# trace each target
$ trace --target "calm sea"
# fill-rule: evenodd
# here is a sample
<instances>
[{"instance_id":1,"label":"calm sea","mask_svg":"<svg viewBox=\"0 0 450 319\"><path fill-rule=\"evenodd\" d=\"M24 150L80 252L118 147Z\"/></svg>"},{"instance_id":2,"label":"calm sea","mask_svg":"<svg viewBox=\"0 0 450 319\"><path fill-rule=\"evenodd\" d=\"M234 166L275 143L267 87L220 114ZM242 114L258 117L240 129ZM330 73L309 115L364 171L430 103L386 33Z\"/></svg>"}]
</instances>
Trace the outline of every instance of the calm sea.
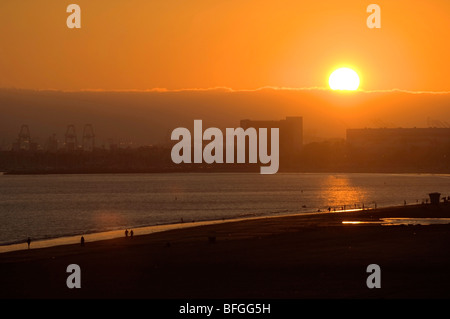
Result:
<instances>
[{"instance_id":1,"label":"calm sea","mask_svg":"<svg viewBox=\"0 0 450 319\"><path fill-rule=\"evenodd\" d=\"M322 211L327 211L329 206L333 209L370 207L378 207L416 203L427 199L430 192L440 192L444 196L450 196L450 175L358 174L279 174L272 175L219 173L215 174L183 173L176 174L44 175L26 175L22 176L0 175L0 245L22 242L29 236L35 240L162 224L234 218Z\"/></svg>"}]
</instances>

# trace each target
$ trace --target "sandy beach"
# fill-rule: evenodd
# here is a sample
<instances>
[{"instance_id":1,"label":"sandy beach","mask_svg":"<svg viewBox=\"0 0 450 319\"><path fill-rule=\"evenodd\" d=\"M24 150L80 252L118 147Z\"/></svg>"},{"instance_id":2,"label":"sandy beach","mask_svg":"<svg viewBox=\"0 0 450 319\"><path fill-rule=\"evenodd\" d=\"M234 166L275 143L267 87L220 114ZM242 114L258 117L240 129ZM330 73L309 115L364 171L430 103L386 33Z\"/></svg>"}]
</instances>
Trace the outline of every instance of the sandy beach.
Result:
<instances>
[{"instance_id":1,"label":"sandy beach","mask_svg":"<svg viewBox=\"0 0 450 319\"><path fill-rule=\"evenodd\" d=\"M450 224L414 225L412 220L408 225L387 226L382 223L382 218L450 218L450 204L433 205L429 204L340 213L326 213L245 220L171 230L150 234L91 242L87 240L84 246L77 244L0 253L0 299L34 298L41 299L49 298L142 299L220 299L224 298L299 299L434 298L438 299L450 297L450 254L448 249L450 242ZM70 289L66 286L67 268L71 264L78 264L81 270L81 288ZM369 289L366 284L367 268L371 264L378 264L381 270L381 288Z\"/></svg>"}]
</instances>

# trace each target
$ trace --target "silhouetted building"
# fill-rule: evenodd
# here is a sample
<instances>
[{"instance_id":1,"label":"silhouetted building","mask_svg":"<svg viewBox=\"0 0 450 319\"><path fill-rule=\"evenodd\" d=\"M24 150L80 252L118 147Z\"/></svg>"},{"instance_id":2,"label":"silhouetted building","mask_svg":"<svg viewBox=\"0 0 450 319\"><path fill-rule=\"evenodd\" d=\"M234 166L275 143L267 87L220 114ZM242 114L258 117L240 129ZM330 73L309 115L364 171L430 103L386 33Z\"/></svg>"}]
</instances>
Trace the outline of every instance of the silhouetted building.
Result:
<instances>
[{"instance_id":1,"label":"silhouetted building","mask_svg":"<svg viewBox=\"0 0 450 319\"><path fill-rule=\"evenodd\" d=\"M52 153L56 153L58 149L58 141L56 137L56 134L54 134L49 137L45 146L45 150Z\"/></svg>"},{"instance_id":2,"label":"silhouetted building","mask_svg":"<svg viewBox=\"0 0 450 319\"><path fill-rule=\"evenodd\" d=\"M363 129L347 129L347 144L354 148L360 148L371 149L375 151L380 150L408 150L412 148L416 148L445 147L450 146L450 128L367 128Z\"/></svg>"},{"instance_id":3,"label":"silhouetted building","mask_svg":"<svg viewBox=\"0 0 450 319\"><path fill-rule=\"evenodd\" d=\"M241 120L240 125L243 129L246 129L252 127L256 129L263 128L268 128L268 140L270 141L270 128L279 128L279 135L280 155L285 154L292 154L297 152L301 150L303 143L303 117L286 117L286 119L277 121L276 120L260 121L254 121L247 119Z\"/></svg>"},{"instance_id":4,"label":"silhouetted building","mask_svg":"<svg viewBox=\"0 0 450 319\"><path fill-rule=\"evenodd\" d=\"M82 149L85 151L93 151L95 147L95 136L92 124L86 124L84 127L82 141Z\"/></svg>"}]
</instances>

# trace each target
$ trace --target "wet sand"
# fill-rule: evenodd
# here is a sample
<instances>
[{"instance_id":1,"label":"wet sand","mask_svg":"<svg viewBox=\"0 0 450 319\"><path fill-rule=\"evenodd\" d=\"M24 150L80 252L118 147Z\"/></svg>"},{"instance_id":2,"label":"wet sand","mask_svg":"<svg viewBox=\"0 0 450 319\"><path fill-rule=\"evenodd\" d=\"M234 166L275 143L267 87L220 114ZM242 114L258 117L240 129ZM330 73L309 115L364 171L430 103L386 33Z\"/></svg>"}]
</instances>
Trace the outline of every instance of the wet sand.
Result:
<instances>
[{"instance_id":1,"label":"wet sand","mask_svg":"<svg viewBox=\"0 0 450 319\"><path fill-rule=\"evenodd\" d=\"M380 218L404 217L417 218L450 218L450 204L422 205L343 213L327 213L246 220L172 230L128 238L124 237L93 242L87 240L84 247L78 244L10 252L0 254L0 298L85 298L108 299L112 298L191 299L244 298L248 299L397 298L450 298L450 225L384 226L378 223ZM66 287L67 267L72 263L81 267L81 289L70 289ZM369 264L378 264L381 268L381 288L369 289L365 283L369 274L365 271ZM343 225L342 221L364 221L369 223Z\"/></svg>"}]
</instances>

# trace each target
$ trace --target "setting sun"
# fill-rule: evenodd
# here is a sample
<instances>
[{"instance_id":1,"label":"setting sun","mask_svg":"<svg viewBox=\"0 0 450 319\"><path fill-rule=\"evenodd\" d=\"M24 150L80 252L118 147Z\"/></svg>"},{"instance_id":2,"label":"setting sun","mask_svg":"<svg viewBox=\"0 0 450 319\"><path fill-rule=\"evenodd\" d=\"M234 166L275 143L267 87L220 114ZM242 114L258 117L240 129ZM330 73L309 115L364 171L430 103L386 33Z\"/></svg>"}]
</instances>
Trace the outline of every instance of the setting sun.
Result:
<instances>
[{"instance_id":1,"label":"setting sun","mask_svg":"<svg viewBox=\"0 0 450 319\"><path fill-rule=\"evenodd\" d=\"M358 74L353 70L349 68L339 68L332 73L329 78L329 85L332 90L357 90L359 85L360 81Z\"/></svg>"}]
</instances>

